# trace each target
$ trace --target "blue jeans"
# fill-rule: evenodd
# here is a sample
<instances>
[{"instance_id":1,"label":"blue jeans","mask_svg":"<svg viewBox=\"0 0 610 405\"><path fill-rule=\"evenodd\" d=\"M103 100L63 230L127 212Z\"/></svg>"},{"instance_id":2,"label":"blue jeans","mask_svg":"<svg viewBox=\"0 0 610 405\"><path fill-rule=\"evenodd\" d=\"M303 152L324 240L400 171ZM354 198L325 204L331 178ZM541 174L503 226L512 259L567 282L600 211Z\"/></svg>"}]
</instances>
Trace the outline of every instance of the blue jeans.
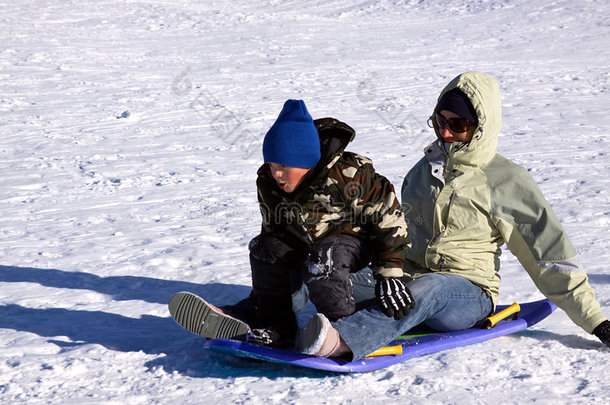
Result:
<instances>
[{"instance_id":1,"label":"blue jeans","mask_svg":"<svg viewBox=\"0 0 610 405\"><path fill-rule=\"evenodd\" d=\"M354 295L361 308L356 313L333 322L333 326L352 351L355 361L380 348L387 345L399 335L422 323L436 330L447 331L465 329L475 326L490 314L493 305L490 298L485 291L468 280L460 276L443 273L432 273L424 275L407 283L415 302L415 307L407 316L400 320L386 316L376 303L374 291L375 282L370 271L366 269L351 276L354 287Z\"/></svg>"}]
</instances>

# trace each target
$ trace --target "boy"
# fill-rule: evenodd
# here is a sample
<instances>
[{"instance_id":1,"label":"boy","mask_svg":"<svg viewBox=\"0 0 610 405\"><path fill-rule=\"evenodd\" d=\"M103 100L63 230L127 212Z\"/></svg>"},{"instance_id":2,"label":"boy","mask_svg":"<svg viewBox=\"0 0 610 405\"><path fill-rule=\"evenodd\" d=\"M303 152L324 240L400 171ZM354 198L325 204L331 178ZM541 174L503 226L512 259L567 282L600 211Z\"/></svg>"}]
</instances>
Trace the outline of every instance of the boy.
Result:
<instances>
[{"instance_id":1,"label":"boy","mask_svg":"<svg viewBox=\"0 0 610 405\"><path fill-rule=\"evenodd\" d=\"M264 164L258 169L257 190L262 217L262 233L252 240L249 247L253 290L249 297L234 305L218 308L189 293L179 293L169 301L170 312L177 322L190 331L208 338L235 338L247 334L247 340L255 343L281 346L292 345L298 328L295 313L304 307L308 297L329 320L334 321L355 312L356 307L350 275L370 265L375 279L378 302L389 316L404 317L414 305L411 295L402 282L404 259L408 249L407 227L392 185L386 178L376 173L370 160L344 149L355 138L355 130L332 117L313 121L302 100L288 100L264 139L263 148Z\"/></svg>"}]
</instances>

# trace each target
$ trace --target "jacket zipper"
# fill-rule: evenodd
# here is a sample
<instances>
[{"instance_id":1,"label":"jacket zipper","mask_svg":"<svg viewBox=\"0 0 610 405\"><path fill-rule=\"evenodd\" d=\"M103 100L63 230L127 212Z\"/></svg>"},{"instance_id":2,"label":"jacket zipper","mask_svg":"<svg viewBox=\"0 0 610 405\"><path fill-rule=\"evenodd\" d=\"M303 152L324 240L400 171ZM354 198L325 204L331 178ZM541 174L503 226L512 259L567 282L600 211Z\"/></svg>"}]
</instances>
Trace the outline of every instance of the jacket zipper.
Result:
<instances>
[{"instance_id":1,"label":"jacket zipper","mask_svg":"<svg viewBox=\"0 0 610 405\"><path fill-rule=\"evenodd\" d=\"M314 243L313 239L311 236L307 228L304 224L305 223L301 223L301 227L304 233L307 238L308 241L313 247Z\"/></svg>"}]
</instances>

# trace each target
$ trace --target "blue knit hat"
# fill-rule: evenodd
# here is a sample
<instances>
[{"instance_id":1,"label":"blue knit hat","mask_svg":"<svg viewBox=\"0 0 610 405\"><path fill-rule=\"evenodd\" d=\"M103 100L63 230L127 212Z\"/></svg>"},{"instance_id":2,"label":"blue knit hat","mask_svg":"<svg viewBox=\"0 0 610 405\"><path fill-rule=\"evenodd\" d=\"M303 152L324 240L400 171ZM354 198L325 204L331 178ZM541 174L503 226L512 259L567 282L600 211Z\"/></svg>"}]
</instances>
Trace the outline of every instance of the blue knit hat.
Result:
<instances>
[{"instance_id":1,"label":"blue knit hat","mask_svg":"<svg viewBox=\"0 0 610 405\"><path fill-rule=\"evenodd\" d=\"M265 163L275 163L293 167L310 168L315 167L321 157L319 135L312 118L302 100L291 100L286 101L277 119L265 136L263 144L263 155Z\"/></svg>"}]
</instances>

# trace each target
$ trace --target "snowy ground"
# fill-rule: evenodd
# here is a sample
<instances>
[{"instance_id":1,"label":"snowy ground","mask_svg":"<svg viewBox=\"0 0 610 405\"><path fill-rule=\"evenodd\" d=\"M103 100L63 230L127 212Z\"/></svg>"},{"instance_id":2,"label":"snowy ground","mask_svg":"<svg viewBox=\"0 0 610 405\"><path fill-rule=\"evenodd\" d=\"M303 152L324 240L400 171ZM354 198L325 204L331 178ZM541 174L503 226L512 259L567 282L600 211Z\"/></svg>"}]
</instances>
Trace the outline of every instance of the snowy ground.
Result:
<instances>
[{"instance_id":1,"label":"snowy ground","mask_svg":"<svg viewBox=\"0 0 610 405\"><path fill-rule=\"evenodd\" d=\"M488 342L419 358L374 373L337 375L228 358L203 351L201 338L186 333L169 318L166 302L173 293L188 289L222 305L233 302L249 293L248 242L260 228L255 195L255 171L261 162L260 142L287 98L304 98L314 117L333 116L351 124L359 134L349 149L371 157L379 170L398 186L433 135L425 124L439 91L454 75L470 69L491 73L499 80L504 98L504 125L499 151L530 169L570 235L606 313L610 315L610 207L610 93L609 2L553 0L401 1L394 0L286 1L103 0L69 1L26 0L0 3L0 330L0 403L100 404L246 403L251 404L427 404L608 403L610 351L558 312L529 331ZM503 254L502 302L525 301L542 297L513 257Z\"/></svg>"}]
</instances>

